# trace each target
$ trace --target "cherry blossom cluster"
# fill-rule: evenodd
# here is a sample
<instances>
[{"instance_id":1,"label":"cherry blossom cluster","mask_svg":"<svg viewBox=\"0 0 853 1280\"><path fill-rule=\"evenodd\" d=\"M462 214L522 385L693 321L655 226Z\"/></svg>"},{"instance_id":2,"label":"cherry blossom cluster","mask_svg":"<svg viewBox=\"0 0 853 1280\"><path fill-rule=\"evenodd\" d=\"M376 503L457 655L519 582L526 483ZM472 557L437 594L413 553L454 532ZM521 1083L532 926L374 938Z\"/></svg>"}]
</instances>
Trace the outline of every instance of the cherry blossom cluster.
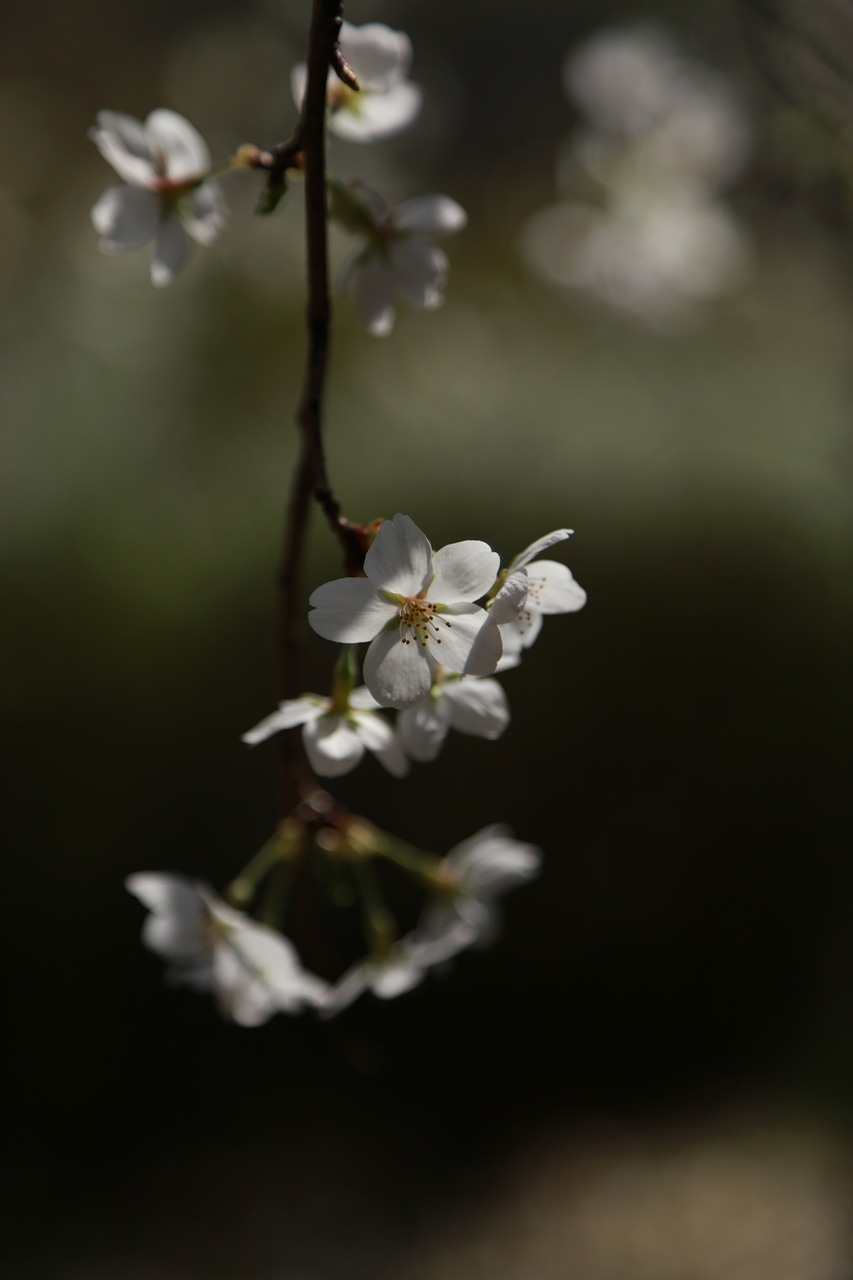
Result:
<instances>
[{"instance_id":1,"label":"cherry blossom cluster","mask_svg":"<svg viewBox=\"0 0 853 1280\"><path fill-rule=\"evenodd\" d=\"M663 29L647 25L605 30L568 55L564 63L563 86L582 120L558 163L558 185L566 198L537 212L524 227L522 249L532 269L554 285L583 290L612 307L660 329L674 326L690 316L699 304L729 291L742 280L749 255L745 237L722 196L744 166L749 150L749 127L742 107L724 77L683 56Z\"/></svg>"},{"instance_id":2,"label":"cherry blossom cluster","mask_svg":"<svg viewBox=\"0 0 853 1280\"><path fill-rule=\"evenodd\" d=\"M564 563L539 557L572 534L568 529L558 529L537 540L501 569L499 556L483 541L454 542L434 553L427 538L409 517L400 514L381 524L364 559L364 577L346 577L317 588L310 597L309 624L318 635L347 646L328 697L310 693L286 702L243 736L252 745L280 731L302 726L303 742L315 773L328 778L353 770L369 749L394 776L404 776L411 761L432 761L438 755L450 729L485 739L498 739L511 721L507 697L493 674L515 666L539 634L545 615L577 612L586 603L586 595ZM368 644L363 663L364 686L355 687L350 645ZM382 708L399 711L394 728L381 714Z\"/></svg>"},{"instance_id":3,"label":"cherry blossom cluster","mask_svg":"<svg viewBox=\"0 0 853 1280\"><path fill-rule=\"evenodd\" d=\"M217 174L263 166L263 152L247 144L222 164L213 165L207 145L191 123L172 110L157 109L142 122L120 112L101 111L89 136L123 181L107 189L92 208L91 217L103 252L118 253L152 243L151 280L157 287L171 284L187 259L191 240L208 247L216 242L226 226L227 210ZM330 178L330 216L360 242L342 265L338 277L338 291L351 293L358 317L371 334L385 337L393 328L398 297L416 308L434 309L443 303L449 268L447 257L432 241L465 228L466 212L450 197L428 194L389 210L383 197L361 182L346 184ZM352 85L330 68L327 86L328 128L346 142L371 143L399 132L414 122L422 104L422 90L407 78L413 49L408 36L375 22L359 27L343 22L338 44ZM290 77L296 105L301 107L306 85L306 66L299 63ZM298 172L298 153L292 157L292 172ZM277 201L258 207L269 211Z\"/></svg>"},{"instance_id":4,"label":"cherry blossom cluster","mask_svg":"<svg viewBox=\"0 0 853 1280\"><path fill-rule=\"evenodd\" d=\"M283 739L295 806L220 896L205 882L170 872L139 872L126 879L127 888L147 909L142 941L168 963L172 982L214 995L222 1015L242 1026L259 1026L278 1013L338 1014L366 991L387 1000L417 986L433 968L495 935L502 894L538 875L542 853L498 825L484 828L442 857L404 842L341 805L315 782L349 773L370 752L396 778L437 757L450 730L494 741L510 724L509 703L498 676L518 665L539 634L545 616L577 612L587 599L565 564L546 555L572 534L564 527L542 536L504 565L489 544L475 540L452 543L437 550L408 515L358 526L344 519L334 503L333 531L358 531L356 560L344 538L348 576L322 584L310 595L308 621L317 636L341 646L327 693L289 698L242 736L247 745L300 730L304 760L293 737ZM379 24L341 25L338 6L331 37L310 64L294 67L291 86L301 116L291 141L267 152L248 144L218 165L190 122L162 108L141 122L118 112L102 111L90 136L122 181L102 194L91 213L104 252L119 252L152 243L151 279L158 286L170 285L188 257L191 241L211 246L224 231L226 212L218 177L230 171L263 170L268 180L258 211L269 214L306 164L308 80L318 122L327 63L325 115L328 131L347 143L372 143L410 126L421 108L422 90L407 77L413 51L408 36ZM325 172L321 144L305 190L316 190L323 255L326 217L358 240L340 268L339 283L367 331L380 337L392 332L398 300L431 311L444 300L449 261L435 240L465 228L466 212L448 196L428 194L392 208L362 181L343 182ZM332 908L358 912L365 953L353 955L326 937L319 947L312 931L317 913L301 911L302 902L320 892ZM394 876L404 876L421 893L421 907L400 920L388 904ZM319 408L303 431L321 431ZM326 487L314 477L314 491L323 506ZM309 369L320 359L311 347Z\"/></svg>"}]
</instances>

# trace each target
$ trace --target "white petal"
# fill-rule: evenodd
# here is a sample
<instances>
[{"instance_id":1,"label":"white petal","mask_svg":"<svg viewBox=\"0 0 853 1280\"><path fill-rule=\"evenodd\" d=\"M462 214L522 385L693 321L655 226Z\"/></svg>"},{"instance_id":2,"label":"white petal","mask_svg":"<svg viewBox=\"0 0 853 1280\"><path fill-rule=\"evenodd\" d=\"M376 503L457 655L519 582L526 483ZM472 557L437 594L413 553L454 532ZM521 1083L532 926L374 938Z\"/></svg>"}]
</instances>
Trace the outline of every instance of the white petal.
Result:
<instances>
[{"instance_id":1,"label":"white petal","mask_svg":"<svg viewBox=\"0 0 853 1280\"><path fill-rule=\"evenodd\" d=\"M368 687L381 706L402 709L416 704L427 692L431 685L433 665L426 650L416 643L403 643L398 629L380 634L371 644L365 657L363 675Z\"/></svg>"},{"instance_id":2,"label":"white petal","mask_svg":"<svg viewBox=\"0 0 853 1280\"><path fill-rule=\"evenodd\" d=\"M157 287L169 286L186 260L189 249L189 240L176 210L172 210L169 214L162 218L156 235L151 267L151 281Z\"/></svg>"},{"instance_id":3,"label":"white petal","mask_svg":"<svg viewBox=\"0 0 853 1280\"><path fill-rule=\"evenodd\" d=\"M277 1011L294 1012L306 1004L317 1005L323 1000L328 989L323 980L303 969L290 941L273 929L242 917L241 925L228 934L217 947L214 959L214 973L218 980L233 984L228 993L231 1005L231 1017L244 1025L256 1025Z\"/></svg>"},{"instance_id":4,"label":"white petal","mask_svg":"<svg viewBox=\"0 0 853 1280\"><path fill-rule=\"evenodd\" d=\"M450 851L445 861L461 875L460 883L466 892L488 901L516 885L534 878L541 868L542 852L535 846L520 842L509 836L506 827L495 825L482 830Z\"/></svg>"},{"instance_id":5,"label":"white petal","mask_svg":"<svg viewBox=\"0 0 853 1280\"><path fill-rule=\"evenodd\" d=\"M542 552L571 536L574 530L559 529L543 536L531 544L514 558L509 566L510 572L526 565Z\"/></svg>"},{"instance_id":6,"label":"white petal","mask_svg":"<svg viewBox=\"0 0 853 1280\"><path fill-rule=\"evenodd\" d=\"M467 214L459 204L445 195L428 195L404 202L395 209L393 216L393 225L396 230L430 236L435 236L454 233L463 229L467 224Z\"/></svg>"},{"instance_id":7,"label":"white petal","mask_svg":"<svg viewBox=\"0 0 853 1280\"><path fill-rule=\"evenodd\" d=\"M352 68L363 87L386 89L403 77L407 73L412 57L412 43L405 33L393 30L382 23L369 23L357 26L345 21L341 27L339 43L342 54Z\"/></svg>"},{"instance_id":8,"label":"white petal","mask_svg":"<svg viewBox=\"0 0 853 1280\"><path fill-rule=\"evenodd\" d=\"M475 642L488 619L488 613L477 604L466 604L464 600L458 600L438 615L437 621L443 624L440 635L435 636L432 647L433 656L442 667L454 672L467 671ZM490 677L502 652L501 636L497 632L497 627L487 627L492 634L491 644L487 641L478 665L488 667L483 671L471 671L469 675Z\"/></svg>"},{"instance_id":9,"label":"white petal","mask_svg":"<svg viewBox=\"0 0 853 1280\"><path fill-rule=\"evenodd\" d=\"M560 562L538 561L528 567L529 587L527 606L545 614L557 614L579 611L585 604L587 599L586 592L574 579L568 567Z\"/></svg>"},{"instance_id":10,"label":"white petal","mask_svg":"<svg viewBox=\"0 0 853 1280\"><path fill-rule=\"evenodd\" d=\"M349 697L349 705L353 710L365 711L376 710L380 707L366 686L360 686L352 691Z\"/></svg>"},{"instance_id":11,"label":"white petal","mask_svg":"<svg viewBox=\"0 0 853 1280\"><path fill-rule=\"evenodd\" d=\"M249 745L254 745L281 731L304 724L324 714L328 707L330 701L313 695L307 695L302 698L282 702L277 710L242 735L242 741Z\"/></svg>"},{"instance_id":12,"label":"white petal","mask_svg":"<svg viewBox=\"0 0 853 1280\"><path fill-rule=\"evenodd\" d=\"M315 632L324 638L340 643L361 643L373 639L386 623L398 614L397 608L380 597L374 584L365 578L342 578L318 587L308 599L313 611L308 614L309 624Z\"/></svg>"},{"instance_id":13,"label":"white petal","mask_svg":"<svg viewBox=\"0 0 853 1280\"><path fill-rule=\"evenodd\" d=\"M91 209L91 220L100 237L99 247L106 252L115 252L139 247L155 236L160 222L161 198L157 195L141 188L123 184L108 188Z\"/></svg>"},{"instance_id":14,"label":"white petal","mask_svg":"<svg viewBox=\"0 0 853 1280\"><path fill-rule=\"evenodd\" d=\"M325 1018L333 1016L354 1002L368 987L372 974L373 962L368 958L358 962L340 978L328 992L321 1005L321 1016Z\"/></svg>"},{"instance_id":15,"label":"white petal","mask_svg":"<svg viewBox=\"0 0 853 1280\"><path fill-rule=\"evenodd\" d=\"M400 713L397 723L398 732L405 751L414 761L429 762L436 759L446 738L450 725L451 708L444 695L436 699L431 693L419 704Z\"/></svg>"},{"instance_id":16,"label":"white petal","mask_svg":"<svg viewBox=\"0 0 853 1280\"><path fill-rule=\"evenodd\" d=\"M366 329L375 336L386 336L393 328L395 318L393 273L387 263L375 256L368 256L362 263L359 269L353 273L351 286L354 306L359 319Z\"/></svg>"},{"instance_id":17,"label":"white petal","mask_svg":"<svg viewBox=\"0 0 853 1280\"><path fill-rule=\"evenodd\" d=\"M500 558L485 542L469 540L450 544L440 549L433 558L434 579L429 589L428 598L437 602L472 601L485 594L494 583L500 568Z\"/></svg>"},{"instance_id":18,"label":"white petal","mask_svg":"<svg viewBox=\"0 0 853 1280\"><path fill-rule=\"evenodd\" d=\"M303 741L312 767L317 774L323 777L335 777L344 775L357 766L364 754L364 746L355 730L341 716L327 716L303 726Z\"/></svg>"},{"instance_id":19,"label":"white petal","mask_svg":"<svg viewBox=\"0 0 853 1280\"><path fill-rule=\"evenodd\" d=\"M211 164L210 152L204 140L198 132L185 118L170 110L158 109L150 114L145 121L145 132L152 154L162 156L162 170L169 178L179 181L195 176L207 170Z\"/></svg>"},{"instance_id":20,"label":"white petal","mask_svg":"<svg viewBox=\"0 0 853 1280\"><path fill-rule=\"evenodd\" d=\"M408 516L399 513L390 520L383 521L365 557L364 570L371 582L382 589L406 596L416 595L427 585L432 573L432 549L425 535Z\"/></svg>"},{"instance_id":21,"label":"white petal","mask_svg":"<svg viewBox=\"0 0 853 1280\"><path fill-rule=\"evenodd\" d=\"M543 622L543 615L540 611L524 608L516 620L499 626L498 630L501 636L504 649L508 653L517 655L522 649L529 648L536 640L541 630Z\"/></svg>"},{"instance_id":22,"label":"white petal","mask_svg":"<svg viewBox=\"0 0 853 1280\"><path fill-rule=\"evenodd\" d=\"M226 227L227 209L220 185L213 183L208 183L193 192L181 202L180 213L185 228L196 242L208 247L214 244Z\"/></svg>"},{"instance_id":23,"label":"white petal","mask_svg":"<svg viewBox=\"0 0 853 1280\"><path fill-rule=\"evenodd\" d=\"M97 125L89 131L89 136L98 148L101 154L112 166L124 181L135 186L149 186L158 176L150 151L144 128L141 122L123 113L102 110L97 116Z\"/></svg>"},{"instance_id":24,"label":"white petal","mask_svg":"<svg viewBox=\"0 0 853 1280\"><path fill-rule=\"evenodd\" d=\"M409 762L399 743L398 735L394 732L388 745L379 749L374 749L374 754L385 769L395 777L402 778L408 774L410 767Z\"/></svg>"},{"instance_id":25,"label":"white petal","mask_svg":"<svg viewBox=\"0 0 853 1280\"><path fill-rule=\"evenodd\" d=\"M359 739L370 751L374 753L385 768L395 776L402 777L409 772L409 764L399 744L396 732L383 717L367 710L352 716L354 729ZM378 706L367 689L357 691L366 694L373 706ZM353 695L350 696L350 707L354 708Z\"/></svg>"},{"instance_id":26,"label":"white petal","mask_svg":"<svg viewBox=\"0 0 853 1280\"><path fill-rule=\"evenodd\" d=\"M426 309L435 309L443 303L449 267L447 258L443 251L436 246L416 237L402 237L392 240L389 251L388 265L391 272L394 293L404 298L414 306Z\"/></svg>"},{"instance_id":27,"label":"white petal","mask_svg":"<svg viewBox=\"0 0 853 1280\"><path fill-rule=\"evenodd\" d=\"M390 136L408 127L419 114L424 94L419 86L409 82L402 82L385 92L368 91L354 94L329 115L329 131L347 141L367 143Z\"/></svg>"},{"instance_id":28,"label":"white petal","mask_svg":"<svg viewBox=\"0 0 853 1280\"><path fill-rule=\"evenodd\" d=\"M206 926L208 914L197 884L182 877L166 873L137 873L125 879L126 888L153 913L144 922L142 935L144 944L160 955L175 961L200 958L206 952Z\"/></svg>"},{"instance_id":29,"label":"white petal","mask_svg":"<svg viewBox=\"0 0 853 1280\"><path fill-rule=\"evenodd\" d=\"M526 570L522 568L512 571L495 597L489 611L489 620L492 625L499 625L505 622L514 620L527 599L528 591L528 576Z\"/></svg>"},{"instance_id":30,"label":"white petal","mask_svg":"<svg viewBox=\"0 0 853 1280\"><path fill-rule=\"evenodd\" d=\"M384 999L395 998L409 991L422 982L425 975L423 969L413 964L405 954L387 961L374 975L370 986L375 995Z\"/></svg>"},{"instance_id":31,"label":"white petal","mask_svg":"<svg viewBox=\"0 0 853 1280\"><path fill-rule=\"evenodd\" d=\"M495 671L502 657L504 649L503 629L492 622L488 614L486 619L475 639L464 665L461 669L466 675L477 676L486 676Z\"/></svg>"},{"instance_id":32,"label":"white petal","mask_svg":"<svg viewBox=\"0 0 853 1280\"><path fill-rule=\"evenodd\" d=\"M509 706L503 689L495 679L467 679L447 682L444 701L450 705L450 725L458 731L492 740L498 738L506 729L510 720Z\"/></svg>"}]
</instances>

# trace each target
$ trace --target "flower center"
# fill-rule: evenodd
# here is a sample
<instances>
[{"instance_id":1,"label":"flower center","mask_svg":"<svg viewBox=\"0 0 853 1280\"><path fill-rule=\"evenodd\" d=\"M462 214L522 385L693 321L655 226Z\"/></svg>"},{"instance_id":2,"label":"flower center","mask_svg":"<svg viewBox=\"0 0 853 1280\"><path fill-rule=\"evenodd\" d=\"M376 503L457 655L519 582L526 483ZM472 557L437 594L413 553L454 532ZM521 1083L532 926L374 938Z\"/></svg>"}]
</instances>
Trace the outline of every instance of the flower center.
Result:
<instances>
[{"instance_id":1,"label":"flower center","mask_svg":"<svg viewBox=\"0 0 853 1280\"><path fill-rule=\"evenodd\" d=\"M425 649L431 641L437 645L442 643L441 632L443 628L451 629L452 623L440 616L441 605L419 597L411 597L402 599L399 613L400 623L400 637L403 644L416 643Z\"/></svg>"}]
</instances>

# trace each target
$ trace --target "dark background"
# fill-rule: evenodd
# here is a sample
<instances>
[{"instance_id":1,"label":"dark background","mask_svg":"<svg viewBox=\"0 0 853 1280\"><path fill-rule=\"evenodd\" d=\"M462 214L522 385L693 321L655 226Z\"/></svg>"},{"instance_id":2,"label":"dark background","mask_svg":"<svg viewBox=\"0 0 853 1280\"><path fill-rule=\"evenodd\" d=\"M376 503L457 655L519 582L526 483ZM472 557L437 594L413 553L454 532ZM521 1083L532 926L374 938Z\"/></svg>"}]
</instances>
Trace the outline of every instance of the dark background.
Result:
<instances>
[{"instance_id":1,"label":"dark background","mask_svg":"<svg viewBox=\"0 0 853 1280\"><path fill-rule=\"evenodd\" d=\"M506 676L514 724L499 744L452 737L440 761L394 783L371 760L334 789L342 800L413 842L440 852L489 821L504 821L547 853L542 878L508 902L503 940L393 1004L366 999L332 1024L283 1018L250 1032L220 1022L210 1001L162 987L160 963L138 944L142 912L121 886L132 870L176 869L226 885L276 821L276 750L247 751L238 735L271 709L274 685L274 572L304 348L299 192L277 218L253 221L254 179L231 180L232 225L214 253L199 251L173 290L150 289L145 255L99 256L87 211L112 176L84 134L102 106L143 117L158 104L186 113L220 154L285 137L293 120L288 71L300 54L306 5L45 3L6 10L0 31L0 297L3 301L2 693L10 737L6 815L14 1084L6 1105L14 1212L11 1275L96 1280L224 1280L567 1276L575 1280L846 1279L853 1271L847 1231L853 1064L849 805L853 268L848 145L814 113L827 102L797 50L832 54L835 122L844 124L847 33L788 28L770 81L743 12L727 5L350 3L351 21L384 20L411 33L426 109L411 132L371 150L336 144L331 163L396 198L445 190L469 210L469 230L450 244L452 282L441 314L403 312L384 343L360 332L346 301L339 308L327 418L330 471L353 518L409 512L435 544L483 537L507 558L542 532L567 523L577 531L564 556L590 596L583 614L551 620L523 668ZM733 78L755 122L753 161L729 197L753 245L749 281L682 331L661 335L530 278L517 250L524 218L554 198L553 161L574 120L559 83L563 51L593 28L650 14L670 23L683 48ZM317 529L306 584L338 576L334 551ZM331 648L308 646L309 687L323 688Z\"/></svg>"}]
</instances>

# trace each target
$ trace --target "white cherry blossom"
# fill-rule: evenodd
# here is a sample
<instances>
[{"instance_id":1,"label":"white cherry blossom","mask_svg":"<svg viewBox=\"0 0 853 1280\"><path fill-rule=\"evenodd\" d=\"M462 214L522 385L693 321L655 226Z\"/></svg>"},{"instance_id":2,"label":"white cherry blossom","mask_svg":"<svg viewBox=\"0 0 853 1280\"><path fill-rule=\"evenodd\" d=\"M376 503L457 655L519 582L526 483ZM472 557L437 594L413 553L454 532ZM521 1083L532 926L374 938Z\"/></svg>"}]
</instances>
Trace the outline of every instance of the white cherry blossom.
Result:
<instances>
[{"instance_id":1,"label":"white cherry blossom","mask_svg":"<svg viewBox=\"0 0 853 1280\"><path fill-rule=\"evenodd\" d=\"M387 770L395 776L402 777L408 772L409 765L392 728L378 712L379 705L365 686L350 692L346 708L338 711L332 698L308 693L297 699L282 702L277 710L243 735L242 740L252 746L278 732L301 725L304 746L314 772L323 777L336 777L349 772L359 764L366 749L374 753Z\"/></svg>"},{"instance_id":2,"label":"white cherry blossom","mask_svg":"<svg viewBox=\"0 0 853 1280\"><path fill-rule=\"evenodd\" d=\"M406 78L412 57L412 45L408 36L379 23L356 26L344 21L340 30L339 44L342 55L358 80L360 88L355 90L344 84L333 70L328 73L327 100L330 132L348 141L369 142L391 135L407 127L419 113L423 97L421 88ZM292 70L291 85L295 101L301 107L307 81L307 67L301 62Z\"/></svg>"},{"instance_id":3,"label":"white cherry blossom","mask_svg":"<svg viewBox=\"0 0 853 1280\"><path fill-rule=\"evenodd\" d=\"M399 514L383 522L364 560L364 578L344 578L319 586L310 597L309 624L321 637L344 644L369 643L362 674L367 687L380 706L404 709L418 703L430 689L438 665L451 672L490 675L500 658L502 647L499 628L491 627L486 641L471 652L488 614L473 602L484 595L495 580L500 558L482 541L467 541L450 544L434 554L426 537L408 516Z\"/></svg>"},{"instance_id":4,"label":"white cherry blossom","mask_svg":"<svg viewBox=\"0 0 853 1280\"><path fill-rule=\"evenodd\" d=\"M175 964L168 976L199 991L214 991L222 1015L244 1026L261 1025L277 1012L297 1012L305 1006L318 1006L325 1000L329 985L303 968L291 943L279 933L230 908L203 885L176 874L145 872L128 876L125 887L151 911L143 926L143 943L156 953Z\"/></svg>"},{"instance_id":5,"label":"white cherry blossom","mask_svg":"<svg viewBox=\"0 0 853 1280\"><path fill-rule=\"evenodd\" d=\"M426 697L415 706L399 713L397 729L402 747L411 759L421 762L432 761L437 757L450 729L490 740L497 739L509 725L510 713L505 693L498 681L492 678L450 677L439 667L432 687Z\"/></svg>"},{"instance_id":6,"label":"white cherry blossom","mask_svg":"<svg viewBox=\"0 0 853 1280\"><path fill-rule=\"evenodd\" d=\"M540 553L571 536L572 530L558 529L539 538L513 559L507 569L507 581L495 600L491 611L502 637L505 657L518 656L522 650L531 646L540 632L544 615L576 612L585 606L587 596L564 564L554 561L537 559ZM523 604L509 620L500 597L505 594L510 599L508 588L515 582L520 571L526 573L527 593Z\"/></svg>"},{"instance_id":7,"label":"white cherry blossom","mask_svg":"<svg viewBox=\"0 0 853 1280\"><path fill-rule=\"evenodd\" d=\"M212 163L206 143L190 123L172 110L160 109L151 113L143 123L121 112L99 111L96 124L88 135L123 181L107 189L92 208L91 215L102 252L112 253L133 249L153 240L151 282L158 287L170 284L188 256L190 239L210 247L224 230L226 209L219 185L203 180Z\"/></svg>"},{"instance_id":8,"label":"white cherry blossom","mask_svg":"<svg viewBox=\"0 0 853 1280\"><path fill-rule=\"evenodd\" d=\"M486 943L494 935L498 918L494 901L513 888L536 877L541 867L542 853L537 847L514 839L504 825L491 825L453 848L444 860L443 867L447 880L448 889L428 902L414 935L422 942L442 946L449 955L474 943Z\"/></svg>"},{"instance_id":9,"label":"white cherry blossom","mask_svg":"<svg viewBox=\"0 0 853 1280\"><path fill-rule=\"evenodd\" d=\"M466 226L468 216L458 203L443 195L432 195L411 199L390 211L380 195L360 182L338 191L348 203L345 225L363 235L365 241L343 262L338 279L339 290L351 292L358 317L371 334L385 337L394 327L396 298L401 298L416 307L431 310L443 304L449 268L447 255L432 242L432 238L458 232Z\"/></svg>"}]
</instances>

